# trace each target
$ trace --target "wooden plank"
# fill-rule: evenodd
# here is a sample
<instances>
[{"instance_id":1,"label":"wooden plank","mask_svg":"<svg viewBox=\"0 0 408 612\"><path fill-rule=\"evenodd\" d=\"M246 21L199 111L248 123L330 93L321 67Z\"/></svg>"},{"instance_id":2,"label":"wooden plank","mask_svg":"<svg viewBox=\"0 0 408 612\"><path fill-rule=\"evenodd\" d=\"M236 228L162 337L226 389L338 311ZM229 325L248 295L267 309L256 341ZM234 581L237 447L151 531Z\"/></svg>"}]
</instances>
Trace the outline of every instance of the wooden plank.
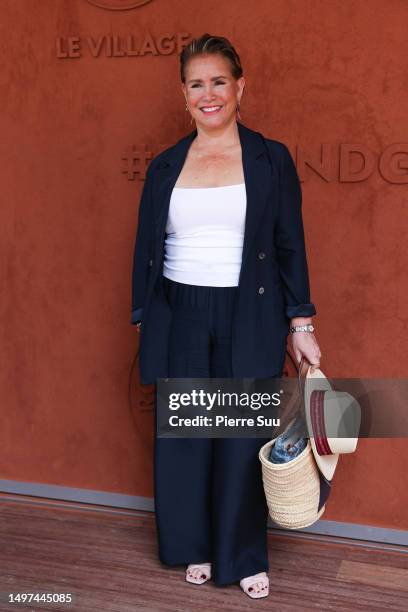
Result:
<instances>
[{"instance_id":1,"label":"wooden plank","mask_svg":"<svg viewBox=\"0 0 408 612\"><path fill-rule=\"evenodd\" d=\"M370 585L387 589L399 589L408 591L408 569L399 568L382 564L355 562L356 561L342 560L337 575L337 579L349 582ZM408 608L408 600L407 602L407 610Z\"/></svg>"}]
</instances>

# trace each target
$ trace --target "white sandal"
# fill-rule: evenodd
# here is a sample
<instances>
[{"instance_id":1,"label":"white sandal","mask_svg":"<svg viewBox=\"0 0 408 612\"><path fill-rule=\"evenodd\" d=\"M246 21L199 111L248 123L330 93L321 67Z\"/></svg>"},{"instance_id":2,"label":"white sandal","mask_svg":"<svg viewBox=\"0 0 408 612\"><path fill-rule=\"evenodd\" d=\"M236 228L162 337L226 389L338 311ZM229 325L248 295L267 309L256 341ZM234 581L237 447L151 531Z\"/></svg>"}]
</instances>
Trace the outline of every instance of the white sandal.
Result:
<instances>
[{"instance_id":1,"label":"white sandal","mask_svg":"<svg viewBox=\"0 0 408 612\"><path fill-rule=\"evenodd\" d=\"M252 598L261 598L265 597L269 595L269 579L265 571L251 576L247 577L240 580L240 585L243 591ZM255 583L260 583L260 591L256 592L253 585L257 584Z\"/></svg>"},{"instance_id":2,"label":"white sandal","mask_svg":"<svg viewBox=\"0 0 408 612\"><path fill-rule=\"evenodd\" d=\"M195 584L203 584L211 578L211 563L204 563L200 564L189 564L186 571L186 581ZM200 568L202 573L196 578L193 576L188 576L188 572L195 569ZM204 573L204 577L202 576Z\"/></svg>"}]
</instances>

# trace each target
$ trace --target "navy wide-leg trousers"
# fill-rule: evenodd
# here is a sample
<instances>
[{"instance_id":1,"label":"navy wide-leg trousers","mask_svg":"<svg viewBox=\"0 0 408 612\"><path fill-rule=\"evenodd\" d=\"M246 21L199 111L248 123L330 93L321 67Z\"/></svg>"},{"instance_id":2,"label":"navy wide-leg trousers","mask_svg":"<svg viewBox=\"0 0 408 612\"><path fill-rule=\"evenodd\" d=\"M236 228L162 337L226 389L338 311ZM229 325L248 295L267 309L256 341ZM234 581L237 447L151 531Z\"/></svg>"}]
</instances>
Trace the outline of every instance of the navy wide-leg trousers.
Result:
<instances>
[{"instance_id":1,"label":"navy wide-leg trousers","mask_svg":"<svg viewBox=\"0 0 408 612\"><path fill-rule=\"evenodd\" d=\"M233 583L243 578L269 569L267 545L267 525L268 511L262 483L261 465L258 458L259 449L270 438L158 438L155 434L154 465L155 509L160 561L168 566L211 561L213 581L218 585ZM166 297L172 309L172 322L169 341L169 377L189 378L232 377L231 354L232 314L237 287L213 287L184 284L163 277L163 286Z\"/></svg>"}]
</instances>

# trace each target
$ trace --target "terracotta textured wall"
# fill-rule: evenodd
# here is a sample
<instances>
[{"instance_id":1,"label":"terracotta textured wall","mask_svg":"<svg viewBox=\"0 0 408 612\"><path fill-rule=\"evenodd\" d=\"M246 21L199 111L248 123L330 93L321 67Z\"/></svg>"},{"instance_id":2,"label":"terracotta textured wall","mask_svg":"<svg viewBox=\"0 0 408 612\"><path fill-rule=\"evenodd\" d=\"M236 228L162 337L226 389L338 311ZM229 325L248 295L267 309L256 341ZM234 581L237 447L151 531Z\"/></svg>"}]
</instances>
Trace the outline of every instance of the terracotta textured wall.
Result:
<instances>
[{"instance_id":1,"label":"terracotta textured wall","mask_svg":"<svg viewBox=\"0 0 408 612\"><path fill-rule=\"evenodd\" d=\"M240 112L243 123L289 145L303 180L304 216L313 300L317 307L317 336L323 352L322 369L331 377L406 377L407 287L403 280L406 273L408 121L407 39L408 3L403 0L346 0L335 2L298 0L212 1L203 2L152 0L130 10L110 10L96 6L97 0L1 0L1 169L2 177L1 234L0 367L2 422L0 433L0 477L148 496L152 496L152 415L135 411L135 425L128 408L128 374L137 345L137 330L129 325L131 260L145 160L191 130L180 89L178 55L182 41L206 31L230 37L241 55L247 84ZM336 473L333 497L324 518L408 529L408 493L404 481L407 440L360 440L357 454L343 458ZM100 0L99 4L123 9L131 0ZM348 153L348 144L366 153Z\"/></svg>"}]
</instances>

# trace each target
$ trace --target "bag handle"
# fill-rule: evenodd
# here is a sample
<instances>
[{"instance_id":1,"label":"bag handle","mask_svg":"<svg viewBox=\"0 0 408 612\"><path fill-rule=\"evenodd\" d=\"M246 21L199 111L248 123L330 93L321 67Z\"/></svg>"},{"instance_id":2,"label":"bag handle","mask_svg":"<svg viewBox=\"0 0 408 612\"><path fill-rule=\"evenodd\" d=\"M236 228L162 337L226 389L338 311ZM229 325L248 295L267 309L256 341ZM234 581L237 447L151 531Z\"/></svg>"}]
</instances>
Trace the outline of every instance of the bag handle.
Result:
<instances>
[{"instance_id":1,"label":"bag handle","mask_svg":"<svg viewBox=\"0 0 408 612\"><path fill-rule=\"evenodd\" d=\"M305 408L304 393L306 377L311 364L303 355L299 364L288 349L286 352L294 366L297 372L297 392L293 393L287 405L284 413L281 418L281 423L278 429L278 431L282 430L282 433L286 429L290 422L292 421L301 414L305 415Z\"/></svg>"}]
</instances>

